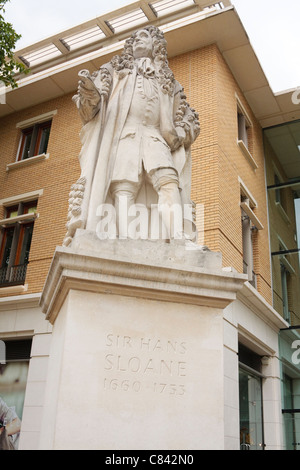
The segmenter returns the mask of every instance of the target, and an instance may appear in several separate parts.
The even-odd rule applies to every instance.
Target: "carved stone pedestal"
[[[185,245],[143,241],[100,241],[91,233],[79,231],[70,248],[57,248],[42,297],[42,309],[53,326],[52,348],[49,364],[45,409],[40,444],[41,449],[99,449],[116,450],[161,449],[165,450],[188,449],[220,449],[224,448],[223,385],[223,309],[235,299],[237,290],[242,287],[245,277],[229,270],[221,270],[221,255],[200,249],[186,249]]]

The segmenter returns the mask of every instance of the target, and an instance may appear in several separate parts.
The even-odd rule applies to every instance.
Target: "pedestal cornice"
[[[41,298],[41,307],[48,320],[53,323],[70,289],[120,295],[173,302],[206,306],[223,309],[236,299],[236,295],[246,281],[246,277],[229,269],[222,271],[220,254],[199,247],[193,250],[187,250],[184,246],[157,242],[125,240],[100,241],[84,233],[79,242],[75,240],[70,248],[57,247],[50,269]]]

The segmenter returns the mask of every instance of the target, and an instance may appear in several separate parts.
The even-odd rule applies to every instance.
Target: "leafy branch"
[[[16,61],[14,55],[14,51],[16,43],[21,37],[21,35],[17,34],[13,27],[11,23],[5,21],[4,17],[5,9],[5,5],[9,0],[0,0],[0,79],[6,86],[10,86],[15,89],[18,86],[15,77],[16,73],[28,73],[29,71],[24,65]]]

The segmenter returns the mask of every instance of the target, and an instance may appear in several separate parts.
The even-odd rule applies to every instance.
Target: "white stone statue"
[[[124,51],[91,75],[85,70],[80,73],[78,94],[73,97],[84,125],[81,133],[82,149],[80,156],[81,177],[71,190],[67,229],[64,245],[68,247],[78,228],[102,233],[101,224],[114,222],[115,230],[108,230],[109,237],[127,238],[128,234],[128,227],[136,215],[136,208],[146,208],[148,216],[140,219],[139,232],[151,238],[153,226],[154,213],[151,208],[156,208],[168,239],[174,238],[177,225],[170,223],[170,212],[175,219],[180,213],[167,208],[181,207],[181,222],[186,218],[192,222],[183,207],[191,207],[190,193],[191,189],[191,145],[199,135],[200,130],[197,113],[188,105],[183,89],[175,79],[168,65],[166,43],[163,33],[155,26],[147,26],[133,34],[125,43]],[[103,219],[104,213],[110,206],[114,208],[115,221]],[[193,238],[194,232],[191,224],[189,229],[184,229],[185,236]],[[124,215],[124,207],[128,211]]]

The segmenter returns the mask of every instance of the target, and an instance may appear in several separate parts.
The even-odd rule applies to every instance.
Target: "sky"
[[[300,87],[300,0],[291,0],[284,2],[280,0],[232,0],[248,34],[251,43],[273,91],[277,92]],[[132,3],[127,0],[52,0],[48,2],[37,0],[11,0],[6,6],[5,19],[13,24],[16,31],[23,36],[16,44],[17,50],[27,46],[86,21]]]

